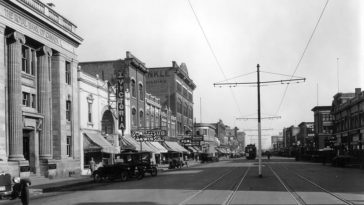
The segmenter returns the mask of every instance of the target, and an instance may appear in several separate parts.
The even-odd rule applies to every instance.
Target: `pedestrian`
[[[267,156],[268,160],[270,160],[271,154],[268,150],[267,152]]]
[[[91,174],[92,175],[95,170],[96,164],[92,156],[91,159],[89,162]]]

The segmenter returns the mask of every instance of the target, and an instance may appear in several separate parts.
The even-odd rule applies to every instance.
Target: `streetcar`
[[[255,144],[250,144],[246,146],[245,149],[245,153],[246,159],[253,159],[253,160],[255,159],[257,154],[257,150]]]

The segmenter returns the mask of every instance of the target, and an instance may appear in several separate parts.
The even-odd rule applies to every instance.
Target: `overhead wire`
[[[326,2],[322,10],[314,28],[309,38],[298,62],[293,73],[290,78],[292,79],[295,74],[297,71],[307,50],[316,31],[324,13],[326,9],[329,2],[329,0],[326,0]],[[288,89],[289,85],[288,83],[287,85],[284,92],[279,105],[276,112],[275,111],[276,115],[279,111],[282,105]]]
[[[190,0],[187,0],[192,11],[199,26],[207,43],[211,53],[212,53],[214,59],[224,78],[225,80],[226,78],[226,76],[218,59],[215,53],[209,40],[208,39],[206,34],[198,17],[194,9],[192,4],[191,4]],[[232,89],[230,87],[230,91],[232,95],[237,108],[239,112],[240,113],[241,113],[238,102],[237,101],[236,97]]]

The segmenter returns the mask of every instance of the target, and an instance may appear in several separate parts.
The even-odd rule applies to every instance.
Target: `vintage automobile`
[[[5,199],[12,200],[18,198],[20,198],[23,203],[24,204],[29,203],[29,187],[31,183],[29,179],[22,179],[19,177],[14,177],[12,180],[10,173],[0,172],[0,200]]]
[[[106,165],[99,168],[92,174],[95,182],[98,182],[104,179],[114,180],[115,179],[121,179],[121,181],[126,181],[130,178],[134,178],[141,179],[145,176],[145,173],[149,173],[153,176],[157,176],[157,168],[155,164],[151,160],[153,156],[151,152],[124,152],[119,154],[115,155],[116,159],[114,164],[110,165]]]
[[[218,162],[219,160],[219,158],[214,156],[210,153],[201,153],[200,156],[201,163],[212,162]]]

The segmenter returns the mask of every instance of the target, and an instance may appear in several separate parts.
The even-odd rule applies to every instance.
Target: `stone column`
[[[0,57],[0,126],[1,124],[0,131],[0,157],[3,161],[7,161],[7,145],[8,139],[7,141],[6,127],[7,121],[6,117],[7,117],[6,113],[7,111],[6,107],[7,105],[6,100],[7,96],[6,91],[6,86],[7,88],[6,82],[7,76],[6,78],[7,71],[5,65],[6,65],[5,60],[6,47],[5,42],[5,28],[6,26],[4,24],[0,23],[0,53],[2,54]]]
[[[38,56],[38,79],[37,77],[38,83],[38,102],[39,108],[38,106],[39,113],[43,114],[44,118],[42,125],[42,130],[39,137],[39,155],[40,159],[52,159],[51,152],[51,112],[50,108],[51,98],[51,84],[50,71],[51,67],[50,58],[52,55],[52,50],[48,47],[44,46],[39,49],[37,54]]]
[[[24,160],[23,151],[23,127],[22,122],[22,95],[21,82],[22,60],[22,46],[25,42],[25,37],[18,32],[14,32],[9,36],[8,43],[8,77],[9,107],[9,158],[10,161],[17,161]]]

